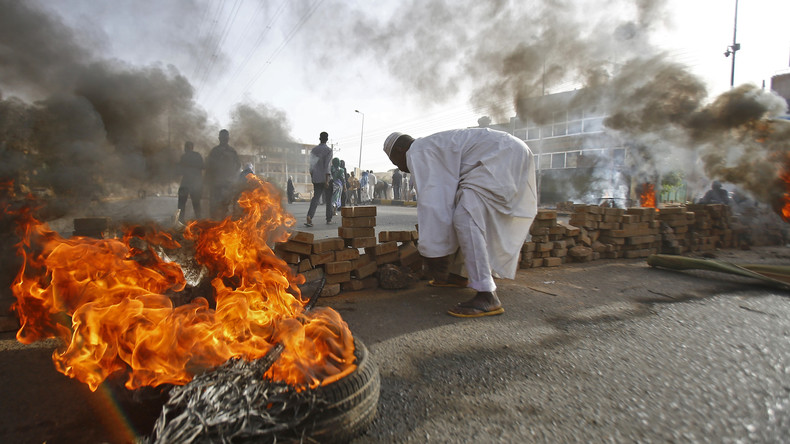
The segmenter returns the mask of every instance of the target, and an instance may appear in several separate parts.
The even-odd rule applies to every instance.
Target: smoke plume
[[[132,66],[120,61],[101,59],[79,44],[75,33],[54,17],[36,9],[33,3],[2,0],[0,4],[4,12],[0,18],[2,87],[15,92],[19,97],[3,98],[0,107],[3,118],[3,156],[11,160],[4,168],[4,176],[28,180],[30,184],[51,188],[60,196],[76,201],[100,197],[116,186],[137,188],[174,181],[172,164],[178,159],[179,151],[172,142],[194,137],[206,131],[207,115],[195,105],[192,85],[172,66]]]
[[[629,175],[651,180],[664,174],[682,173],[694,185],[706,185],[709,179],[721,179],[738,185],[765,202],[774,199],[760,178],[777,177],[780,167],[777,161],[787,149],[786,127],[770,119],[785,110],[780,98],[751,86],[738,87],[720,97],[711,98],[703,81],[650,42],[653,32],[671,26],[667,5],[661,1],[631,1],[587,2],[552,0],[524,2],[430,1],[411,0],[394,9],[389,21],[337,4],[323,10],[326,22],[335,24],[324,45],[313,45],[306,49],[318,52],[317,58],[330,65],[351,56],[367,55],[385,69],[406,88],[417,92],[424,102],[441,102],[463,89],[471,89],[470,104],[502,121],[512,115],[525,116],[539,125],[551,122],[553,108],[524,107],[544,94],[578,88],[571,106],[583,109],[600,106],[608,110],[604,125],[632,148]]]

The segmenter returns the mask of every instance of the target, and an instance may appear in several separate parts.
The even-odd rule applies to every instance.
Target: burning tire
[[[371,360],[367,349],[360,340],[355,339],[355,355],[357,359],[357,368],[349,375],[335,382],[316,389],[315,393],[318,398],[326,402],[326,406],[318,411],[309,419],[310,423],[306,429],[306,435],[320,442],[346,442],[361,433],[372,421],[376,415],[380,389],[380,377],[377,365]]]
[[[192,442],[197,443],[234,442],[287,442],[308,440],[308,442],[347,442],[362,432],[376,415],[380,389],[379,371],[362,342],[355,338],[356,368],[349,374],[336,381],[314,389],[298,390],[285,384],[265,380],[262,376],[272,363],[266,357],[252,362],[236,359],[231,360],[214,370],[198,376],[185,386],[174,387],[169,394],[170,400],[166,402],[149,438],[148,443]]]

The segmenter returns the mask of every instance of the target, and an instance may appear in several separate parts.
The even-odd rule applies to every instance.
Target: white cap
[[[390,156],[393,147],[398,138],[403,135],[403,133],[397,132],[393,132],[385,140],[383,148],[388,157]]]

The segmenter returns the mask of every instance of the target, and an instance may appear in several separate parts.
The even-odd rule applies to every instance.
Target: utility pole
[[[736,52],[741,49],[739,44],[736,39],[737,33],[737,28],[738,0],[736,0],[735,5],[735,16],[734,21],[733,40],[733,44],[727,48],[724,54],[726,58],[732,55],[731,80],[731,88],[734,87],[734,83],[735,61]]]
[[[362,149],[363,145],[364,127],[365,114],[358,110],[354,111],[362,115],[362,120],[360,138],[360,147],[358,163],[358,171],[359,169],[358,175],[359,173],[361,177],[361,165]]]

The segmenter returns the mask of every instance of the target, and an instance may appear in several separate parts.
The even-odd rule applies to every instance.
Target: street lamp
[[[355,110],[355,112],[361,114],[362,116],[361,132],[360,137],[360,148],[358,164],[358,168],[361,175],[361,162],[362,150],[363,142],[364,128],[364,124],[365,114],[359,111],[360,110]]]
[[[733,34],[733,44],[727,47],[727,49],[724,53],[725,58],[726,57],[732,56],[731,81],[731,87],[735,86],[734,85],[735,60],[736,52],[741,49],[739,42],[738,44],[736,39],[737,29],[737,20],[738,0],[736,0],[735,5],[735,14]]]

